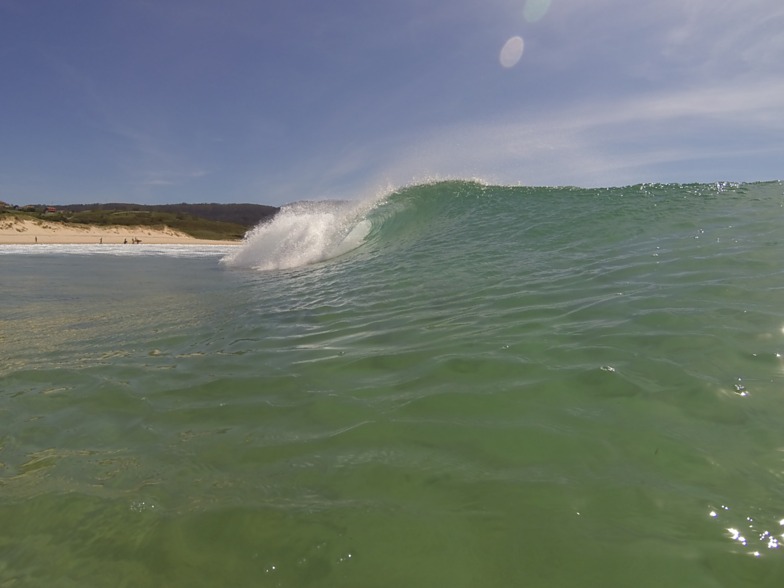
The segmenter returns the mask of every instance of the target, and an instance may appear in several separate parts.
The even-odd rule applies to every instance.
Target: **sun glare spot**
[[[514,66],[518,63],[522,56],[524,48],[524,42],[521,36],[514,36],[506,41],[500,52],[499,59],[502,66],[506,68],[510,68]]]
[[[551,0],[526,0],[523,12],[524,18],[531,23],[536,22],[543,18],[549,9],[550,8]]]

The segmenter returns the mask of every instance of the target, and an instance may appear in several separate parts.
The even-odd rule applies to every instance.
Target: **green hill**
[[[22,213],[26,216],[70,224],[144,226],[159,228],[166,226],[200,239],[227,240],[240,240],[246,232],[258,224],[272,219],[278,211],[277,207],[253,204],[188,204],[144,205],[120,203],[96,204],[98,203],[51,206],[36,205],[22,207]]]

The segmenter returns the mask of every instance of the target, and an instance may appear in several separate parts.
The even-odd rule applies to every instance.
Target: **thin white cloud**
[[[381,151],[387,155],[389,164],[378,168],[377,182],[406,183],[414,178],[475,176],[506,183],[599,185],[635,183],[642,181],[693,181],[733,174],[733,179],[770,179],[756,177],[759,159],[784,157],[784,94],[784,36],[777,33],[784,24],[784,5],[777,0],[756,0],[744,3],[723,0],[663,1],[644,4],[613,0],[554,0],[546,18],[529,31],[534,41],[522,60],[562,74],[559,82],[569,91],[572,73],[589,64],[600,80],[591,100],[578,94],[561,96],[562,103],[501,112],[491,121],[470,120],[440,128],[369,145],[368,152]],[[643,78],[647,82],[638,85],[631,80]],[[605,68],[616,68],[607,77]]]
[[[717,141],[715,137],[740,133],[784,134],[784,81],[777,80],[766,84],[731,88],[717,86],[617,99],[612,102],[584,105],[534,116],[530,112],[508,117],[486,124],[466,124],[436,131],[411,142],[404,155],[381,172],[379,181],[391,179],[394,183],[404,183],[416,177],[437,176],[476,176],[499,182],[544,185],[615,185],[659,180],[674,181],[706,180],[711,171],[719,178],[728,169],[718,160],[743,159],[769,153],[784,155],[784,140],[767,141],[752,148],[741,142]],[[692,177],[661,177],[660,166],[665,163],[696,161]]]
[[[667,55],[677,55],[687,59],[692,55],[699,59],[702,66],[711,71],[721,71],[741,65],[756,70],[774,65],[780,65],[784,43],[780,32],[784,24],[784,4],[774,0],[760,0],[744,2],[726,0],[716,1],[698,0],[690,3],[669,2],[671,11],[681,16],[666,36],[664,48]]]
[[[641,121],[650,123],[671,121],[685,117],[694,119],[709,118],[724,122],[738,121],[744,124],[771,125],[784,128],[784,102],[781,98],[784,91],[784,78],[743,86],[719,84],[666,92],[658,94],[635,97],[609,105],[605,109],[594,105],[591,110],[598,113],[593,117],[587,118],[589,126],[600,124],[617,124]]]
[[[51,52],[42,52],[45,62],[56,73],[60,85],[71,98],[80,105],[82,120],[89,129],[114,138],[113,142],[105,142],[105,146],[115,152],[113,164],[125,174],[126,183],[150,187],[179,185],[203,177],[209,173],[191,161],[187,153],[187,144],[181,143],[166,130],[169,126],[163,113],[131,111],[111,102],[105,97],[102,85],[93,77],[84,71]]]
[[[675,182],[729,180],[745,181],[775,179],[770,177],[755,177],[755,162],[762,158],[784,160],[784,86],[784,79],[749,86],[727,87],[720,85],[625,97],[549,111],[509,113],[492,121],[464,123],[416,134],[383,137],[334,153],[295,178],[282,174],[275,178],[265,177],[275,188],[275,195],[284,200],[338,198],[362,198],[376,193],[379,187],[448,178],[476,178],[501,184],[598,186],[625,185],[654,181]],[[767,137],[765,141],[741,141],[746,136]],[[267,187],[259,186],[258,194],[271,193]]]
[[[750,0],[744,3],[733,0],[659,0],[655,2],[630,2],[626,0],[554,0],[547,16],[528,32],[536,41],[526,57],[554,70],[580,68],[611,70],[617,74],[669,84],[678,79],[713,79],[717,76],[747,76],[764,71],[775,73],[784,58],[784,37],[780,33],[784,24],[784,4],[777,0]]]
[[[52,153],[71,151],[72,160],[94,166],[104,185],[154,199],[187,184],[188,196],[219,190],[222,197],[244,197],[270,201],[351,196],[388,182],[398,184],[431,177],[479,177],[507,183],[589,185],[703,177],[723,168],[745,178],[780,165],[753,168],[754,159],[772,161],[781,154],[784,86],[784,4],[779,0],[659,0],[645,3],[628,0],[454,0],[403,0],[370,10],[353,2],[266,5],[252,0],[174,0],[170,2],[137,1],[103,11],[81,8],[96,20],[84,28],[85,41],[99,46],[115,31],[117,60],[88,57],[65,37],[42,45],[52,76],[30,50],[19,54],[29,62],[20,71],[40,73],[56,113],[67,114],[60,144],[52,131]],[[22,6],[32,17],[18,20],[35,32],[53,11],[34,11],[16,0],[0,0],[0,11]],[[514,68],[503,69],[498,53],[509,38],[521,39],[524,50]]]

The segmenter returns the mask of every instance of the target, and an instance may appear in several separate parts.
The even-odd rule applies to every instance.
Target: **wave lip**
[[[284,206],[272,220],[256,227],[247,234],[240,249],[224,257],[220,262],[230,267],[264,270],[287,269],[316,263],[342,255],[360,246],[370,232],[371,224],[364,216],[371,207],[366,203],[331,201],[301,202]]]

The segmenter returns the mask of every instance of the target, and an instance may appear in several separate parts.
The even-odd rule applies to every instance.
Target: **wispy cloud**
[[[143,111],[125,106],[120,102],[107,98],[104,85],[91,74],[49,51],[40,51],[45,63],[56,73],[63,99],[78,105],[80,121],[89,132],[100,135],[105,148],[111,150],[113,165],[125,174],[124,183],[148,186],[168,186],[181,184],[208,175],[207,171],[191,160],[188,151],[188,144],[172,134],[165,112]],[[105,137],[111,137],[113,141],[107,141]]]
[[[648,5],[617,0],[599,0],[589,3],[573,0],[554,0],[546,18],[524,32],[534,39],[522,59],[521,78],[531,69],[544,70],[566,90],[549,104],[504,109],[485,119],[472,119],[371,141],[366,152],[383,155],[385,165],[366,159],[375,169],[374,182],[404,183],[416,178],[472,175],[503,183],[599,185],[636,183],[642,181],[684,181],[717,179],[770,179],[755,177],[762,159],[784,158],[784,93],[784,36],[775,32],[784,26],[784,6],[776,0],[761,0],[749,3],[700,0],[688,2],[666,0]],[[335,171],[356,165],[356,154],[347,153],[330,168]],[[595,71],[595,87],[582,71]],[[579,91],[591,86],[591,93]]]
[[[393,163],[379,173],[379,182],[388,179],[402,184],[416,177],[465,175],[470,174],[493,181],[546,185],[617,185],[651,180],[686,181],[722,178],[727,173],[741,173],[747,158],[766,153],[784,155],[784,139],[752,147],[736,138],[747,134],[784,132],[784,81],[774,81],[753,86],[726,88],[721,85],[622,98],[613,101],[580,105],[567,109],[533,115],[529,112],[504,117],[486,124],[471,123],[438,130],[410,141]],[[666,163],[695,161],[692,173],[680,169],[681,178],[672,172],[663,178],[660,166]],[[737,170],[727,169],[726,160],[737,159]],[[729,179],[770,179],[742,177]]]
[[[10,156],[5,160],[9,179],[37,168],[56,190],[69,183],[71,193],[130,198],[246,198],[275,203],[306,198],[362,196],[377,186],[438,177],[478,177],[503,183],[592,185],[709,178],[752,179],[779,169],[783,158],[784,5],[780,0],[661,0],[645,3],[622,0],[403,0],[371,6],[360,1],[261,3],[251,0],[170,0],[142,0],[105,6],[87,2],[71,8],[38,6],[16,0],[0,0],[0,29],[10,41],[0,55],[12,78],[3,97],[9,112],[18,112],[13,132],[0,138]],[[499,55],[510,38],[516,50],[503,63]],[[64,14],[72,19],[73,30],[58,25]]]

